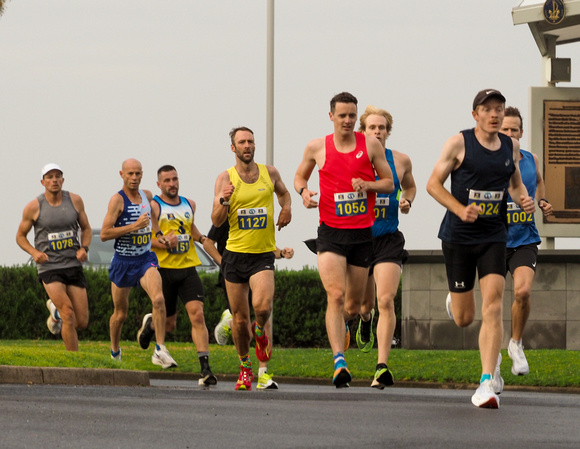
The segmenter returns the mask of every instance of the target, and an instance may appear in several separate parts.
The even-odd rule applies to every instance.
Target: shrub
[[[305,268],[299,271],[282,270],[276,271],[276,285],[273,320],[274,332],[274,344],[284,347],[328,347],[325,322],[326,295],[318,274],[317,270]],[[0,267],[0,339],[60,339],[48,332],[46,325],[48,314],[45,304],[47,297],[45,290],[37,278],[36,268],[29,266]],[[84,340],[109,341],[109,319],[113,310],[110,286],[107,269],[96,270],[85,270],[90,313],[88,329],[79,332],[79,339]],[[227,304],[225,293],[217,284],[218,273],[199,273],[205,289],[205,317],[210,337],[210,342],[214,344],[213,330]],[[134,288],[131,292],[128,317],[123,327],[122,340],[135,340],[143,315],[151,311],[151,302],[142,288]],[[177,329],[167,337],[167,341],[191,342],[191,326],[184,307],[180,302],[178,309]],[[394,305],[400,323],[400,285]],[[351,328],[354,337],[357,320]],[[400,334],[399,325],[396,332]]]

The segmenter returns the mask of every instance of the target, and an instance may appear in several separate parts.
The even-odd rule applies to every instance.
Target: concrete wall
[[[442,252],[438,251],[409,251],[409,258],[403,269],[402,284],[402,347],[410,349],[477,349],[479,329],[481,324],[481,298],[477,281],[476,283],[476,314],[474,323],[465,328],[460,328],[448,317],[445,307],[445,300],[448,293],[447,281]],[[526,348],[533,349],[555,348],[575,350],[580,350],[580,251],[572,250],[540,250],[538,257],[538,266],[532,291],[530,316],[524,334],[523,343]],[[503,307],[504,329],[503,348],[507,347],[511,333],[511,306],[513,299],[513,287],[511,275],[507,275]]]

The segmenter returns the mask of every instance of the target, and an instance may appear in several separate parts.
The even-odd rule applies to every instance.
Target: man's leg
[[[526,266],[521,266],[516,268],[513,274],[514,290],[515,299],[512,305],[512,338],[518,342],[522,339],[525,326],[529,316],[531,307],[530,304],[531,289],[535,274],[534,270]]]
[[[249,354],[250,332],[250,310],[248,301],[249,283],[233,283],[226,280],[226,285],[232,317],[232,336],[238,355],[243,356]]]
[[[201,352],[208,352],[209,348],[209,334],[205,323],[204,314],[204,306],[203,302],[197,300],[193,300],[186,303],[185,307],[192,325],[192,339],[198,353]]]
[[[127,316],[129,304],[129,295],[132,287],[119,287],[112,283],[111,284],[112,298],[114,307],[114,311],[110,318],[110,327],[111,351],[115,353],[119,353],[119,346],[122,328]]]
[[[508,354],[513,362],[511,372],[515,375],[525,375],[529,373],[529,366],[523,350],[522,340],[524,331],[530,312],[531,307],[530,300],[532,284],[534,279],[535,273],[533,269],[527,266],[520,266],[515,269],[513,274],[514,290],[515,299],[512,305],[512,335],[508,347]]]
[[[78,337],[76,329],[76,320],[72,302],[67,293],[67,286],[61,282],[52,282],[47,284],[43,283],[45,289],[49,297],[59,312],[62,322],[61,334],[65,347],[68,351],[78,351]]]
[[[325,318],[328,337],[334,355],[344,352],[345,333],[346,335],[344,311],[345,305],[346,279],[347,266],[346,257],[330,252],[323,252],[318,254],[318,264],[319,274],[327,295],[327,309]]]
[[[252,300],[252,305],[256,321],[254,327],[251,331],[254,336],[256,344],[256,355],[259,361],[265,362],[270,359],[272,350],[272,343],[267,334],[265,328],[266,324],[271,316],[274,291],[275,290],[274,273],[272,270],[263,270],[251,276],[249,282]]]
[[[376,300],[376,295],[375,282],[373,276],[369,274],[366,284],[362,299],[359,316],[360,317],[356,334],[356,340],[358,348],[365,353],[370,351],[374,344],[374,337],[372,329],[373,324],[372,319],[374,316],[374,311]]]
[[[72,304],[76,321],[76,330],[83,330],[87,328],[89,320],[89,312],[87,291],[86,288],[72,285],[68,285],[67,288],[67,292]]]
[[[274,271],[270,270],[263,270],[251,276],[249,282],[249,286],[252,292],[252,304],[257,324],[261,327],[264,327],[269,319],[272,312],[272,306],[275,287]]]
[[[497,274],[489,274],[480,279],[480,286],[482,298],[482,322],[479,337],[479,343],[482,366],[482,374],[494,374],[500,351],[503,334],[502,311],[503,292],[505,285],[505,278]]]
[[[398,264],[388,262],[379,264],[374,267],[374,276],[376,285],[379,315],[377,326],[378,356],[378,364],[382,363],[387,365],[393,338],[396,326],[396,317],[394,305],[394,299],[398,289],[401,273],[401,268]]]
[[[166,313],[165,302],[162,291],[162,280],[157,268],[152,267],[148,269],[140,280],[141,285],[148,295],[152,303],[152,308],[153,326],[155,330],[155,336],[157,345],[164,345],[165,341]]]
[[[458,327],[465,327],[471,324],[475,317],[475,301],[474,292],[473,289],[466,292],[450,292],[451,298],[450,309],[454,320]]]
[[[367,281],[362,299],[360,311],[360,315],[362,320],[366,322],[370,320],[371,316],[371,310],[373,310],[375,306],[376,300],[375,280],[374,280],[373,276],[368,276]]]

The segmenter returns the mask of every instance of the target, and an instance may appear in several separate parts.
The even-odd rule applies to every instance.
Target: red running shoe
[[[251,367],[245,367],[242,365],[240,365],[240,374],[237,382],[235,386],[235,390],[242,390],[251,391],[252,385],[251,387],[252,380],[253,382],[254,376]]]
[[[253,335],[255,339],[256,345],[256,355],[259,361],[265,362],[270,360],[272,351],[272,346],[270,341],[265,333],[260,337],[257,336],[255,331],[256,323],[257,322],[253,322],[251,326]]]

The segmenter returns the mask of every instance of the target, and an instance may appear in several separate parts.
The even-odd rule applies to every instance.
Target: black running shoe
[[[212,373],[211,369],[209,367],[202,370],[201,376],[199,380],[199,385],[203,385],[202,384],[207,386],[212,385],[216,385],[217,381],[217,380],[216,376]]]
[[[144,316],[142,323],[142,325],[137,334],[137,339],[141,348],[147,350],[153,337],[155,332],[151,325],[152,321],[152,314],[150,313]]]

